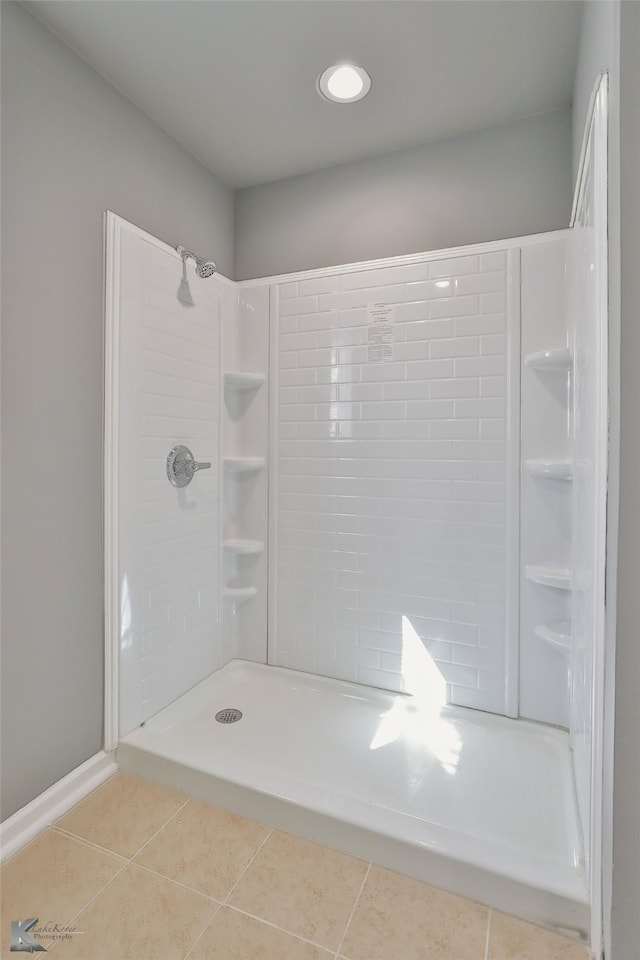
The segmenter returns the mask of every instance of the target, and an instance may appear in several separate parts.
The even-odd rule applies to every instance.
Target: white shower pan
[[[123,739],[117,751],[121,768],[291,832],[299,834],[542,924],[568,932],[588,930],[589,912],[567,733],[559,729],[458,707],[433,710],[416,698],[251,662],[232,661]],[[243,712],[239,723],[217,723],[214,714],[229,706]]]

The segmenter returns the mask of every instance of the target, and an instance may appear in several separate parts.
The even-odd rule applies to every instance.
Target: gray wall
[[[181,241],[216,258],[222,272],[233,277],[233,212],[230,192],[18,6],[2,2],[3,147],[2,406],[3,585],[2,654],[2,817],[6,817],[102,747],[102,534],[101,530],[102,214],[107,207],[172,243]],[[614,861],[609,960],[635,958],[640,940],[640,861],[638,732],[640,728],[640,603],[637,580],[640,567],[640,465],[637,425],[640,405],[638,304],[640,300],[640,198],[636,186],[640,157],[640,3],[587,2],[576,81],[572,143],[566,114],[550,114],[456,140],[242,191],[237,196],[237,277],[242,278],[566,227],[571,196],[570,167],[576,170],[587,105],[596,74],[608,68],[611,81],[610,257],[613,349],[622,337],[622,388],[619,574],[615,713],[615,795],[607,830],[613,831]],[[621,13],[622,84],[618,77],[617,14]],[[620,111],[624,114],[621,178],[617,169]],[[613,471],[612,512],[617,512],[617,471]],[[614,421],[612,443],[619,444]]]
[[[239,191],[236,195],[236,279],[242,279],[381,257],[386,257],[568,227],[571,202],[571,123],[569,110],[557,111],[434,144]]]
[[[580,42],[580,50],[574,84],[573,106],[572,167],[574,181],[577,173],[584,130],[591,95],[597,77],[611,68],[614,45],[614,3],[610,0],[587,0],[584,4]]]
[[[9,815],[102,748],[103,677],[102,518],[103,212],[108,208],[172,244],[180,242],[216,259],[222,272],[233,276],[233,194],[18,5],[2,2],[2,439],[3,552],[2,667],[2,817]]]

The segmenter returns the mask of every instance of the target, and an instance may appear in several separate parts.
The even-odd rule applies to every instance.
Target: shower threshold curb
[[[586,939],[590,921],[589,904],[557,893],[544,890],[489,869],[455,859],[427,846],[423,842],[416,844],[314,809],[291,798],[246,786],[168,758],[129,742],[124,739],[117,748],[117,761],[122,770],[279,829],[336,849],[454,893],[567,935],[569,930]]]

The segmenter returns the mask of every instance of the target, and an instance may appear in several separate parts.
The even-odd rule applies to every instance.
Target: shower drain
[[[242,713],[239,709],[233,708],[224,708],[215,714],[215,720],[220,723],[233,723],[239,721],[242,717]]]

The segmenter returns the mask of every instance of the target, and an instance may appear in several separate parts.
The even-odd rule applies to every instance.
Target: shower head
[[[196,274],[201,278],[205,279],[213,275],[216,271],[216,265],[213,261],[200,258],[186,250],[184,246],[180,245],[176,248],[179,255],[182,257],[183,263],[186,263],[186,259],[190,258],[194,260],[196,264]]]
[[[196,272],[199,277],[203,278],[207,278],[213,275],[216,271],[216,264],[212,261],[207,261],[197,258],[196,261]]]

